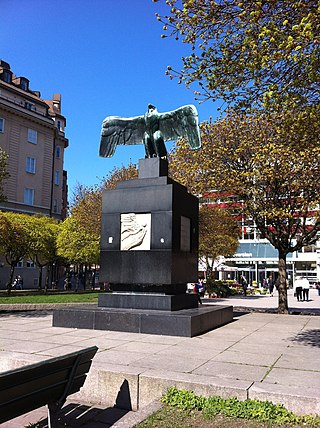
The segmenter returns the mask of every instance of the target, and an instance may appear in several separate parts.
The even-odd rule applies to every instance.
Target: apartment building
[[[64,152],[68,145],[68,140],[65,136],[66,119],[61,113],[61,94],[54,94],[52,100],[43,100],[40,93],[31,89],[29,80],[25,77],[15,75],[7,62],[0,60],[0,146],[8,154],[8,172],[10,176],[4,183],[4,193],[7,201],[0,202],[0,210],[31,214],[40,214],[52,217],[60,220],[66,218],[67,208],[67,173],[63,170],[64,160]],[[0,288],[2,288],[2,276],[0,268]]]
[[[38,213],[61,219],[66,216],[66,193],[63,167],[64,151],[68,144],[65,134],[66,119],[61,113],[61,94],[55,94],[52,100],[43,100],[40,96],[40,92],[31,90],[28,79],[24,77],[16,77],[11,70],[9,64],[0,59],[0,146],[8,155],[8,170],[10,177],[5,181],[4,190],[7,200],[0,204],[0,209],[33,214]]]

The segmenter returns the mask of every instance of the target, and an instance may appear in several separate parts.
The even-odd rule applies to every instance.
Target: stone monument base
[[[123,292],[114,292],[112,293],[100,293],[98,299],[98,307],[101,307],[117,309],[137,309],[171,311],[178,311],[184,309],[198,308],[198,295],[194,294],[187,294],[187,293],[171,295],[151,293]]]
[[[83,305],[74,308],[70,307],[62,309],[55,309],[53,312],[53,326],[58,327],[85,329],[118,331],[151,334],[161,335],[191,337],[199,335],[233,321],[233,306],[210,306],[202,305],[197,308],[177,310],[176,311],[162,310],[136,309],[126,309],[94,306],[90,305]]]

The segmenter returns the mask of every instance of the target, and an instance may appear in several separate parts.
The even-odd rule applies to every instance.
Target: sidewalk
[[[295,313],[301,312],[310,313],[305,315],[279,315],[275,313],[249,312],[236,312],[239,308],[258,311],[275,309],[277,305],[277,296],[254,296],[225,299],[210,299],[210,304],[234,304],[235,318],[234,322],[194,338],[150,335],[109,331],[86,330],[52,327],[52,315],[50,311],[12,312],[0,312],[0,372],[93,345],[99,347],[85,385],[81,391],[70,398],[65,408],[63,421],[68,422],[68,426],[94,428],[120,427],[131,428],[159,406],[156,402],[169,386],[194,390],[197,394],[208,395],[234,396],[240,399],[253,398],[282,403],[289,409],[299,413],[320,413],[320,373],[319,360],[320,334],[320,317],[309,314],[319,312],[320,298],[315,290],[311,290],[310,302],[297,302],[289,291],[289,302]],[[8,428],[20,428],[46,417],[46,410],[43,408],[1,425]],[[117,402],[127,410],[112,407]]]
[[[278,293],[276,289],[271,297],[270,294],[264,295],[248,295],[247,297],[241,296],[234,296],[227,298],[203,299],[204,304],[214,304],[231,305],[234,307],[234,311],[241,310],[249,310],[259,312],[259,311],[268,312],[276,312],[278,307]],[[293,295],[293,289],[288,289],[288,300],[289,312],[292,314],[309,314],[320,315],[320,297],[318,294],[318,290],[314,289],[309,289],[309,301],[299,302],[297,300]]]

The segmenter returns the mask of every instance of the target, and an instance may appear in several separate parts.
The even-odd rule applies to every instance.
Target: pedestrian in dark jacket
[[[247,296],[247,292],[248,284],[246,278],[242,275],[240,279],[240,283],[242,287],[244,296]]]
[[[268,282],[267,282],[270,295],[273,296],[274,284],[274,282],[271,275],[270,275],[268,279]]]

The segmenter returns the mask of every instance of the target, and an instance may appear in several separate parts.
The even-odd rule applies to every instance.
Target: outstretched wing
[[[109,116],[103,121],[102,125],[100,147],[99,152],[99,156],[104,157],[111,157],[114,153],[117,145],[134,145],[143,143],[143,137],[145,130],[145,123],[144,116],[140,116],[128,118],[124,118],[116,116]]]
[[[195,106],[191,105],[187,105],[179,108],[170,112],[163,113],[159,113],[159,129],[161,132],[165,141],[175,140],[183,136],[187,137],[191,148],[193,149],[197,149],[201,147],[200,129],[199,128],[198,114]]]

